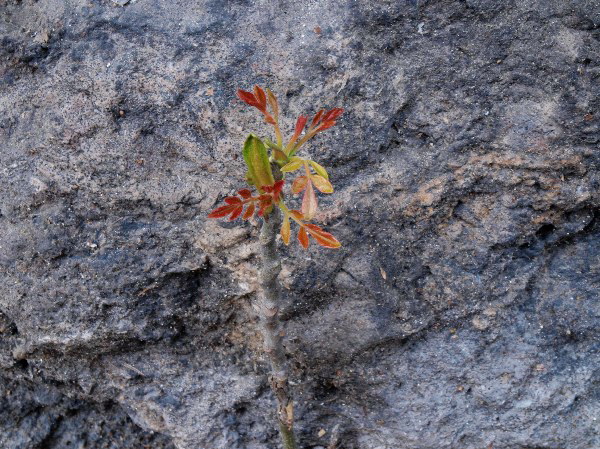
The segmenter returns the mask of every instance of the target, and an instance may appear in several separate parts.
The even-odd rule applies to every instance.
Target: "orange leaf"
[[[318,175],[311,175],[311,179],[317,189],[323,193],[333,193],[333,187],[331,183],[326,179],[322,176]]]
[[[244,219],[242,220],[247,220],[251,218],[254,214],[255,210],[255,206],[254,204],[250,204],[247,208],[242,218]]]
[[[289,217],[287,214],[284,218],[281,228],[280,232],[283,242],[287,245],[289,245],[290,235],[291,231],[290,230],[290,224]]]
[[[308,220],[312,219],[316,213],[318,205],[317,198],[313,188],[312,182],[308,181],[304,194],[301,210],[305,218]]]
[[[307,223],[304,225],[310,234],[320,245],[325,247],[332,248],[337,248],[341,246],[341,243],[330,233],[325,231],[317,225]]]
[[[302,246],[306,249],[308,248],[309,244],[309,240],[308,235],[304,227],[300,227],[298,234],[298,240]]]
[[[270,90],[271,89],[267,89],[267,91],[268,101],[275,116],[277,117],[279,113],[279,109],[278,104],[276,97]]]
[[[314,233],[325,232],[322,228],[317,225],[311,223],[307,223],[303,225],[309,230],[307,231]]]
[[[299,220],[303,220],[304,218],[303,214],[300,211],[296,210],[291,210],[290,213],[295,219]]]
[[[320,234],[316,235],[311,234],[315,240],[318,244],[324,247],[335,249],[336,248],[340,248],[341,244],[334,236],[328,233],[327,234],[329,235],[325,236]]]
[[[285,164],[288,160],[288,158],[287,156],[282,150],[278,149],[273,149],[272,153],[274,158],[278,161],[284,162]]]
[[[299,176],[293,181],[291,189],[293,194],[297,194],[305,189],[307,184],[308,180],[306,176]]]

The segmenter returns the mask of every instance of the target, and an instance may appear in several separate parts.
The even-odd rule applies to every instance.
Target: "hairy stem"
[[[281,265],[276,246],[276,238],[281,222],[281,216],[278,209],[274,208],[267,220],[263,220],[259,241],[261,260],[260,283],[261,287],[256,306],[258,313],[264,341],[264,350],[270,361],[271,367],[269,382],[277,400],[277,416],[284,449],[297,449],[293,428],[293,404],[288,381],[288,370],[282,340],[283,329],[279,317],[280,292],[277,277],[281,269]]]

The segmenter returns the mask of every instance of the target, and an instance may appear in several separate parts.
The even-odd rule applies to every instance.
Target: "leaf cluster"
[[[321,109],[316,113],[308,126],[308,116],[301,116],[297,119],[292,137],[285,143],[279,124],[279,105],[276,97],[270,90],[255,86],[252,92],[242,90],[238,90],[237,95],[243,102],[255,108],[263,114],[265,122],[274,127],[275,143],[267,138],[262,139],[253,134],[249,135],[245,142],[242,153],[247,167],[246,179],[249,184],[257,190],[255,194],[249,189],[238,190],[237,196],[225,197],[225,205],[218,207],[209,214],[209,218],[221,218],[229,216],[230,222],[241,216],[245,221],[256,215],[267,220],[274,207],[278,207],[284,215],[280,232],[283,241],[287,246],[290,242],[291,222],[295,222],[298,226],[297,240],[305,249],[309,247],[309,235],[320,245],[329,248],[337,248],[342,245],[333,235],[309,221],[315,218],[318,208],[318,199],[315,191],[327,194],[333,193],[333,187],[329,179],[329,175],[325,168],[315,161],[297,156],[297,152],[306,142],[317,134],[334,126],[343,112],[342,108]],[[300,172],[291,183],[290,191],[294,195],[302,194],[301,208],[294,209],[287,206],[284,190],[287,175],[296,172]]]

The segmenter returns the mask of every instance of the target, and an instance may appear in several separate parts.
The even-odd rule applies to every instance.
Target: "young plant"
[[[289,387],[287,363],[282,342],[283,329],[279,318],[280,292],[277,277],[281,269],[281,263],[277,252],[276,237],[279,233],[284,244],[289,245],[291,236],[291,223],[298,227],[297,240],[304,249],[308,249],[311,237],[318,244],[327,248],[337,249],[342,245],[333,235],[310,221],[316,216],[318,201],[316,191],[327,194],[333,193],[333,188],[326,170],[315,161],[295,155],[302,146],[315,135],[332,127],[344,111],[339,108],[328,110],[322,109],[317,112],[308,126],[308,116],[301,116],[297,119],[293,135],[288,141],[284,140],[279,123],[279,107],[276,97],[270,90],[255,86],[252,92],[238,90],[237,95],[245,103],[256,108],[263,114],[265,122],[273,126],[276,141],[250,134],[244,144],[242,154],[247,167],[246,179],[250,187],[239,190],[236,195],[224,198],[224,204],[211,212],[209,218],[227,218],[231,221],[241,218],[247,220],[256,215],[263,220],[259,239],[261,260],[260,281],[261,288],[255,306],[259,316],[264,342],[264,350],[270,360],[271,368],[269,382],[277,400],[277,416],[284,449],[297,449],[293,427],[293,402]],[[302,199],[299,207],[293,208],[288,201],[294,196],[302,193]],[[287,194],[286,182],[293,173],[295,177],[289,185],[291,196]]]

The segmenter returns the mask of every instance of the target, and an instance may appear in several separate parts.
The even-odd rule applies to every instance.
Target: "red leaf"
[[[273,200],[274,203],[278,203],[280,198],[281,192],[285,183],[285,181],[283,180],[279,180],[274,183],[271,187],[271,191]]]
[[[304,227],[300,227],[298,234],[298,240],[302,246],[306,249],[309,247],[309,240],[308,235],[305,230]]]
[[[261,204],[257,215],[261,217],[262,217],[266,214],[265,213],[269,214],[272,209],[272,205],[269,203],[264,203],[266,204]]]
[[[238,205],[229,218],[229,221],[233,221],[238,218],[241,214],[243,210],[243,206],[241,204],[239,205]]]
[[[243,199],[247,199],[251,197],[252,193],[249,189],[242,189],[238,191],[238,193]]]
[[[311,126],[313,126],[320,122],[322,116],[324,112],[324,109],[322,109],[318,111],[312,121]]]
[[[342,115],[343,111],[343,109],[339,108],[334,108],[329,111],[323,116],[323,122],[332,121],[334,121]]]
[[[301,114],[297,120],[295,127],[295,136],[299,136],[302,132],[307,122],[308,118],[307,116],[302,116]]]
[[[326,121],[328,122],[323,122],[317,129],[318,132],[320,132],[330,128],[334,126],[337,123],[334,121]]]
[[[236,204],[241,204],[242,202],[242,200],[240,198],[236,197],[226,197],[224,200],[224,202],[231,205]]]
[[[239,89],[237,92],[238,97],[245,103],[249,105],[254,107],[258,107],[258,102],[254,95],[252,93]]]
[[[308,117],[304,116],[301,115],[297,120],[295,127],[295,132],[291,139],[290,140],[290,145],[294,143],[298,138],[302,132],[305,126],[308,119]]]
[[[276,123],[274,119],[270,114],[266,113],[265,114],[265,122],[272,125],[276,125],[274,124]]]
[[[271,194],[271,196],[265,196],[270,200],[272,197],[273,201],[278,202],[279,198],[279,196],[283,188],[285,181],[283,180],[278,180],[280,181],[276,181],[273,185],[267,186],[263,186],[262,189],[266,192]],[[258,198],[262,198],[263,196],[262,195]]]
[[[272,205],[272,196],[268,194],[264,194],[259,196],[260,201],[259,206],[258,216],[263,216],[268,210]]]
[[[250,204],[247,208],[242,218],[244,219],[242,220],[247,220],[251,218],[254,214],[255,210],[255,206],[254,204]]]
[[[257,106],[261,111],[266,112],[266,110],[267,100],[266,95],[263,89],[257,85],[255,85],[254,88],[254,95],[257,100],[258,104],[258,106]]]
[[[211,212],[208,216],[208,218],[221,218],[226,216],[230,214],[237,206],[238,205],[226,205],[217,208]]]

